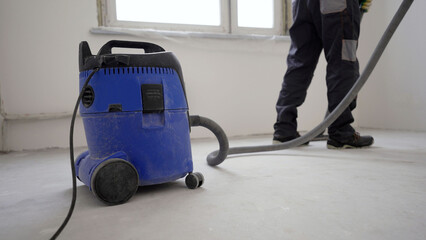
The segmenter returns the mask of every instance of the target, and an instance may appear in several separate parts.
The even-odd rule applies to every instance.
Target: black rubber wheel
[[[204,178],[203,174],[199,172],[194,172],[196,173],[192,173],[194,174],[198,177],[199,181],[198,187],[201,187],[202,186],[204,182]]]
[[[134,195],[138,188],[139,177],[137,171],[132,164],[122,159],[109,159],[98,166],[92,176],[91,185],[92,191],[96,197],[105,203],[109,205],[114,205],[121,204],[126,202]]]
[[[189,173],[185,179],[186,186],[190,189],[194,189],[198,187],[199,185],[199,181],[200,183],[199,177],[193,173]]]

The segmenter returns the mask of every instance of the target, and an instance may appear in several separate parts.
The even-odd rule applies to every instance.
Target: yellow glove
[[[369,9],[371,5],[372,1],[373,0],[359,0],[360,4],[360,8],[362,12],[368,12]]]

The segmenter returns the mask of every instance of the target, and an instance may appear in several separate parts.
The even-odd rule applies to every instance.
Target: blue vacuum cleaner
[[[186,176],[186,184],[188,188],[193,189],[200,187],[205,180],[202,174],[193,172],[190,138],[190,121],[181,68],[177,59],[173,53],[167,52],[161,47],[152,43],[121,41],[110,41],[103,46],[96,55],[92,55],[87,42],[81,42],[79,50],[80,85],[83,92],[80,107],[80,112],[84,125],[88,149],[77,157],[75,164],[77,178],[88,186],[97,198],[107,204],[122,204],[131,198],[140,186],[159,184],[173,181]],[[116,47],[125,48],[136,48],[145,50],[145,54],[112,54],[111,49]],[[85,81],[94,70],[95,72],[87,86],[83,88]]]

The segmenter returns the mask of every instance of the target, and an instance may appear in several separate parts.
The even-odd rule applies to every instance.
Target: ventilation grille
[[[93,88],[91,86],[87,86],[85,90],[84,91],[82,98],[82,102],[83,106],[87,108],[91,106],[93,104],[94,100],[95,97]]]
[[[174,74],[175,72],[174,70],[170,68],[152,67],[130,67],[126,68],[104,68],[102,72],[106,75],[125,74]]]

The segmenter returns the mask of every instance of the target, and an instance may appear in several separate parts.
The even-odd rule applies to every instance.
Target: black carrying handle
[[[99,56],[107,54],[111,54],[111,49],[115,47],[124,48],[129,48],[144,49],[146,54],[147,53],[164,52],[165,50],[161,47],[155,44],[146,42],[123,41],[120,40],[111,40],[102,46],[97,55]]]

